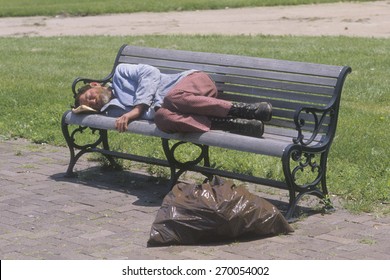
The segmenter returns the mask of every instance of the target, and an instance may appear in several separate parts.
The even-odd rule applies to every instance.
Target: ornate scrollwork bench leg
[[[326,168],[328,152],[328,149],[321,151],[302,151],[302,147],[298,145],[292,145],[288,150],[287,148],[282,158],[283,164],[283,168],[289,192],[289,207],[285,218],[292,221],[297,204],[304,194],[311,194],[316,196],[324,202],[324,210],[329,211],[334,209],[329,199],[326,181]],[[315,178],[309,182],[303,183],[298,183],[297,174],[299,172],[303,172],[308,168],[315,176]],[[319,157],[319,164],[315,159]]]
[[[62,123],[61,125],[63,134],[68,146],[70,153],[70,159],[68,167],[65,176],[68,177],[76,177],[77,175],[73,170],[76,163],[81,156],[86,153],[99,151],[100,150],[95,149],[100,145],[102,145],[104,151],[109,151],[109,147],[107,134],[107,130],[97,129],[86,127],[80,126],[76,128],[71,132],[69,126],[65,121],[66,112],[62,119]],[[81,145],[77,144],[76,135],[83,133],[87,128],[91,129],[93,135],[97,130],[99,136],[95,142],[88,144]],[[116,167],[119,165],[116,162],[113,157],[100,151],[100,152],[105,155],[111,166]],[[76,154],[76,149],[79,150]]]
[[[171,189],[177,182],[180,176],[186,171],[193,170],[199,163],[203,161],[203,166],[210,167],[209,156],[209,146],[191,143],[186,142],[182,141],[177,142],[170,147],[169,143],[169,139],[162,138],[162,144],[164,152],[169,164],[171,173],[169,185]],[[182,162],[175,157],[175,152],[182,144],[190,144],[195,145],[200,148],[200,152],[198,156],[194,160],[190,160],[185,162]],[[205,172],[200,172],[210,179],[213,175]]]

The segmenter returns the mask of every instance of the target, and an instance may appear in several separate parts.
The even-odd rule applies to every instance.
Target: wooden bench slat
[[[337,80],[333,77],[303,74],[299,72],[278,72],[254,68],[234,67],[224,68],[223,66],[211,64],[201,64],[197,61],[185,62],[187,63],[181,62],[162,60],[158,58],[154,59],[148,58],[126,57],[121,57],[119,61],[120,63],[141,64],[146,64],[154,66],[160,69],[164,73],[177,73],[189,69],[193,69],[206,72],[210,74],[217,73],[223,73],[229,75],[235,75],[245,77],[268,79],[301,83],[322,85],[332,87],[336,85]]]
[[[270,122],[265,125],[268,126],[274,126],[282,128],[286,128],[291,130],[295,130],[296,132],[296,127],[295,123],[289,120],[280,118],[273,118]],[[314,124],[310,123],[309,123],[305,125],[305,130],[309,131],[313,131],[315,127]],[[320,132],[323,132],[329,130],[327,129],[328,127],[326,126],[322,128],[321,128]]]
[[[200,52],[195,52],[179,50],[172,51],[165,49],[149,48],[134,46],[126,46],[122,53],[123,55],[138,56],[141,58],[162,58],[173,61],[178,61],[182,63],[195,61],[201,64],[212,64],[232,67],[230,66],[253,68],[273,71],[290,72],[299,72],[303,74],[337,78],[343,68],[339,66],[300,62],[272,59],[267,58],[249,57],[235,55]]]
[[[296,130],[283,128],[279,127],[270,126],[266,126],[265,128],[264,135],[265,138],[281,140],[286,142],[291,141],[292,138],[297,137],[297,133]],[[314,143],[319,143],[324,136],[324,134],[320,134],[315,138]],[[305,133],[305,137],[310,137],[311,133]]]
[[[324,103],[319,103],[315,104],[314,102],[307,101],[305,102],[301,100],[279,99],[272,99],[265,97],[257,96],[243,95],[221,92],[219,92],[219,99],[229,100],[233,102],[255,103],[260,102],[266,101],[271,102],[274,108],[281,108],[291,110],[295,110],[299,109],[303,106],[307,106],[319,108],[323,108],[326,104]],[[330,102],[325,102],[328,103]]]
[[[300,102],[303,104],[309,104],[316,105],[320,107],[324,107],[328,104],[331,99],[329,96],[305,94],[299,93],[281,91],[277,90],[265,89],[259,89],[246,87],[242,87],[230,85],[227,85],[222,88],[224,89],[223,93],[219,94],[220,98],[228,100],[230,99],[234,101],[241,98],[245,100],[247,96],[257,97],[265,101],[273,102],[273,100],[282,100],[286,103]]]
[[[326,95],[333,95],[334,91],[334,87],[328,87],[303,83],[299,83],[296,81],[282,81],[274,79],[264,79],[260,77],[256,79],[252,78],[247,78],[239,76],[231,76],[214,74],[210,75],[216,83],[222,86],[226,84],[239,85],[252,87],[259,88],[267,88],[278,89],[288,91],[307,93],[319,94]]]

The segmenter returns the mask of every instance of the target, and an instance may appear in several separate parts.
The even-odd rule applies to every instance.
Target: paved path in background
[[[81,35],[144,35],[159,34],[216,34],[235,35],[239,34],[252,35],[260,34],[271,35],[333,35],[390,38],[390,0],[357,3],[351,2],[344,2],[329,4],[289,6],[231,9],[205,11],[192,11],[160,13],[144,13],[120,14],[80,17],[30,17],[0,18],[0,36],[58,36]]]
[[[231,243],[225,242],[200,246],[179,246],[148,248],[147,243],[151,226],[164,196],[168,190],[163,183],[141,171],[106,172],[102,173],[95,163],[81,159],[77,167],[79,171],[79,179],[67,179],[63,176],[67,166],[69,156],[67,148],[32,144],[24,140],[0,141],[0,153],[2,158],[0,165],[0,259],[185,259],[295,259],[299,260],[320,259],[365,259],[390,259],[390,217],[380,218],[370,214],[353,215],[338,206],[336,212],[326,215],[308,212],[306,208],[300,209],[308,215],[292,225],[296,231],[292,234]],[[263,187],[248,184],[248,190],[282,207],[287,198],[285,193],[277,191],[258,192]]]

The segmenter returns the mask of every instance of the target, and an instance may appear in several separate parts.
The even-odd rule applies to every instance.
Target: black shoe
[[[233,103],[233,104],[228,114],[228,116],[232,117],[248,119],[254,119],[266,122],[271,120],[272,116],[272,106],[270,103],[264,102],[260,102],[262,103],[255,103],[251,104],[245,103]]]
[[[213,130],[221,130],[230,132],[236,134],[260,138],[264,132],[264,126],[262,121],[256,120],[235,119],[229,118],[212,118],[211,121],[212,121],[211,128]]]

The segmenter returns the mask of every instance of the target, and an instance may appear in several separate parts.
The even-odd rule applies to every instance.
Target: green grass
[[[60,126],[60,120],[63,113],[73,101],[70,86],[74,78],[78,76],[101,78],[109,73],[118,48],[124,43],[145,46],[225,53],[351,66],[354,72],[347,78],[342,97],[339,122],[335,140],[331,149],[328,165],[328,183],[331,194],[339,195],[346,200],[346,205],[350,210],[383,213],[389,213],[390,191],[390,157],[389,134],[390,108],[390,55],[390,40],[340,37],[242,36],[161,36],[115,37],[98,36],[94,37],[19,38],[2,38],[0,46],[0,99],[0,138],[24,137],[38,143],[44,142],[55,145],[65,145]],[[251,174],[257,174],[278,179],[283,178],[278,159],[259,156],[249,161],[242,153],[228,152],[213,148],[213,159],[219,167],[239,170]],[[139,154],[162,156],[159,139],[150,138],[148,142],[141,137],[135,137],[131,141],[128,134],[113,133],[113,146],[122,148],[131,147]],[[158,174],[162,172],[159,168],[150,167],[150,171]]]
[[[35,16],[39,15],[43,16],[66,15],[93,15],[111,13],[155,12],[177,11],[190,10],[217,9],[244,7],[285,5],[339,2],[339,0],[168,0],[149,0],[145,1],[133,0],[114,0],[110,1],[104,0],[69,0],[65,1],[61,0],[16,0],[12,1],[8,0],[0,0],[0,17],[19,16]],[[368,0],[354,0],[357,2],[363,2]],[[343,1],[347,3],[352,1]]]

